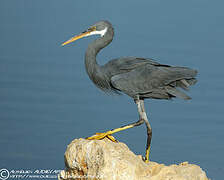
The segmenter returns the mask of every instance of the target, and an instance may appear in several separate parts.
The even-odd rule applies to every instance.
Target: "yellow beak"
[[[85,32],[73,37],[62,44],[62,46],[63,46],[77,40],[86,36],[91,33],[91,31],[87,31]]]

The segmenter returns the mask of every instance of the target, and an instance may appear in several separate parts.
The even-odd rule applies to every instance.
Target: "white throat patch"
[[[106,28],[100,31],[94,31],[87,35],[85,36],[98,35],[98,33],[101,37],[105,35],[107,31],[108,28],[106,26]]]

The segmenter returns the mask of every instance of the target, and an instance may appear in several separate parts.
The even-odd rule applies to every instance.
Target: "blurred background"
[[[224,86],[223,80],[224,52],[224,20],[223,1],[215,0],[190,0],[186,1],[172,0],[168,1],[160,0],[103,1],[71,0],[64,1],[58,0],[20,0],[2,1],[0,3],[0,40],[0,160],[0,168],[15,169],[64,169],[63,155],[68,144],[75,138],[91,136],[96,132],[102,132],[137,120],[138,116],[136,106],[129,96],[108,96],[95,87],[86,74],[84,66],[84,56],[87,46],[95,37],[85,38],[65,47],[60,47],[61,43],[73,36],[85,30],[91,25],[100,20],[109,20],[115,28],[115,36],[113,42],[98,55],[98,63],[103,64],[111,59],[123,56],[135,56],[153,58],[161,63],[195,68],[199,71],[198,82],[188,94],[193,98],[189,101],[185,101],[176,99],[172,101],[150,100],[145,101],[146,109],[153,131],[152,146],[150,157],[152,161],[168,164],[187,161],[201,166],[212,180],[222,179],[224,175],[223,160],[224,142],[223,96]],[[115,137],[119,140],[126,143],[134,153],[145,155],[146,131],[145,125],[117,133]]]

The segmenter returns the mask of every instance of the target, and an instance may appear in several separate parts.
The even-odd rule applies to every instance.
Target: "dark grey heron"
[[[166,99],[168,100],[176,97],[187,100],[191,98],[180,90],[180,88],[187,90],[192,85],[196,83],[196,77],[197,71],[186,67],[177,67],[161,64],[149,58],[133,57],[124,57],[112,60],[101,66],[96,62],[96,57],[100,50],[108,45],[113,40],[114,32],[113,28],[110,22],[106,21],[100,21],[93,25],[85,31],[78,35],[73,37],[62,44],[63,46],[84,37],[98,34],[100,37],[88,45],[85,56],[85,65],[87,73],[89,77],[97,87],[106,92],[116,93],[119,94],[122,92],[133,98],[137,106],[139,117],[139,121],[102,133],[98,133],[86,139],[90,140],[95,139],[102,139],[107,137],[113,141],[115,141],[112,134],[126,129],[141,125],[141,124],[145,123],[147,130],[147,142],[146,147],[145,162],[149,162],[149,157],[152,134],[152,130],[145,111],[144,104],[144,99],[150,98],[157,99]]]

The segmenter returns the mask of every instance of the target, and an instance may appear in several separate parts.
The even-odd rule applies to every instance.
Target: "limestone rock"
[[[184,162],[178,165],[173,165],[167,166],[163,164],[159,164],[155,162],[151,162],[147,163],[143,162],[141,156],[138,156],[131,152],[127,146],[123,143],[114,143],[106,138],[102,140],[93,140],[77,139],[73,140],[67,148],[65,155],[65,164],[66,168],[58,176],[59,180],[82,180],[86,179],[97,180],[208,180],[205,173],[199,166],[192,164],[188,164],[188,162]]]

